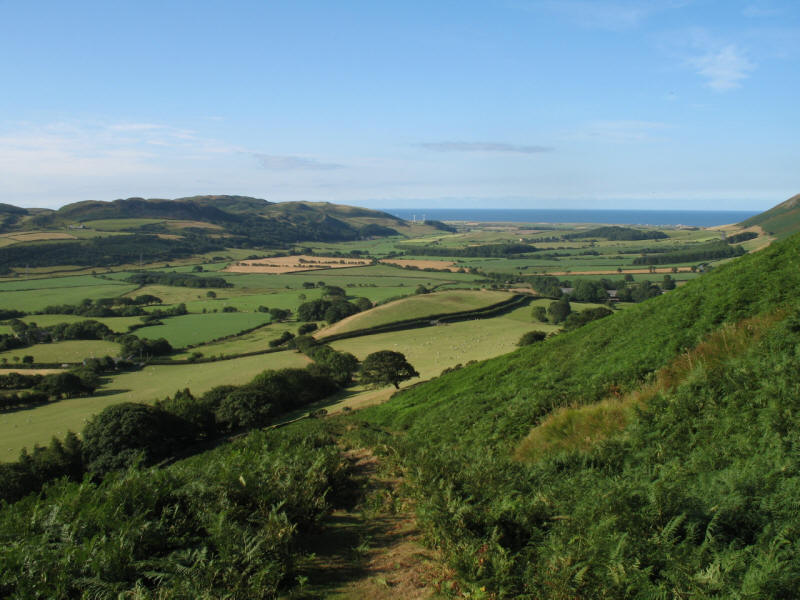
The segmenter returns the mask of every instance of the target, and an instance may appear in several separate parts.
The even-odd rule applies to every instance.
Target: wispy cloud
[[[524,145],[496,142],[475,142],[453,141],[445,141],[443,142],[431,142],[418,144],[418,146],[430,150],[441,152],[470,152],[493,153],[534,154],[551,152],[555,149],[547,146],[535,145]]]
[[[709,50],[698,56],[689,59],[689,63],[699,75],[705,78],[707,86],[718,92],[726,92],[740,87],[743,80],[747,78],[755,66],[735,44],[728,44],[718,48]]]
[[[689,0],[535,0],[525,5],[528,10],[545,11],[560,15],[584,27],[612,30],[623,30],[637,27],[650,16],[660,12],[681,7],[689,3]]]
[[[256,159],[262,168],[274,171],[305,170],[330,170],[343,168],[343,165],[323,162],[313,158],[285,155],[270,155],[258,153],[251,153]]]
[[[756,63],[751,59],[748,51],[738,42],[720,38],[703,28],[695,27],[665,34],[662,38],[662,49],[666,54],[670,55],[684,67],[688,67],[705,80],[706,86],[717,92],[726,92],[739,88],[756,68]],[[753,46],[752,39],[749,45]]]

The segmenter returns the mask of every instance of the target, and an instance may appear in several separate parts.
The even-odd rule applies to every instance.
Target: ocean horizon
[[[630,225],[673,226],[682,225],[686,226],[709,227],[740,222],[759,213],[759,211],[721,210],[716,211],[704,210],[663,210],[587,209],[387,209],[388,213],[407,220],[424,220],[482,222],[535,223],[592,223]]]

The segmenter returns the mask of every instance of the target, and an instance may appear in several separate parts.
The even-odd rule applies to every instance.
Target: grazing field
[[[88,418],[110,405],[130,401],[151,403],[188,386],[194,394],[202,393],[218,385],[246,383],[265,369],[301,368],[309,362],[303,354],[288,351],[205,364],[164,366],[159,365],[146,367],[142,370],[113,376],[93,396],[66,400],[39,406],[31,409],[0,413],[0,461],[15,461],[23,447],[32,448],[34,444],[46,445],[52,436],[63,437],[68,431],[81,432]]]
[[[181,359],[188,358],[192,353],[199,352],[205,357],[221,357],[268,350],[270,341],[279,337],[285,331],[296,332],[298,326],[297,322],[279,322],[273,324],[269,324],[245,334],[216,342],[198,345],[181,353],[176,354],[174,358]]]
[[[552,325],[531,322],[530,309],[525,307],[528,316],[526,325],[516,318],[506,315],[489,319],[460,322],[410,330],[365,336],[332,342],[331,346],[336,350],[350,352],[362,360],[370,353],[381,350],[393,350],[403,353],[424,379],[438,376],[443,369],[474,360],[483,360],[513,351],[521,335],[528,331],[538,330],[550,332],[558,328]]]
[[[90,275],[71,275],[67,276],[46,277],[33,279],[14,278],[0,281],[0,293],[10,291],[70,288],[75,288],[113,285],[114,283],[128,285],[127,283],[121,282],[117,282],[101,277]],[[54,299],[52,303],[58,303],[58,299]]]
[[[487,291],[457,290],[415,295],[382,305],[361,313],[346,318],[318,332],[314,337],[320,337],[363,329],[398,321],[423,317],[431,315],[472,310],[498,303],[509,298],[510,294],[505,292]]]
[[[269,313],[245,313],[237,312],[211,314],[190,314],[172,317],[163,320],[163,324],[140,329],[137,333],[139,337],[151,339],[166,338],[174,348],[181,348],[191,345],[199,344],[230,335],[234,335],[242,331],[268,323],[270,319]]]
[[[133,325],[141,324],[141,317],[90,317],[75,315],[49,314],[38,314],[22,317],[20,320],[27,323],[35,323],[40,327],[46,327],[63,323],[71,323],[89,320],[94,320],[102,323],[109,327],[112,331],[119,333],[125,333]]]
[[[75,363],[90,357],[117,356],[120,351],[120,347],[117,343],[100,340],[71,340],[37,345],[4,352],[0,352],[0,360],[4,358],[10,363],[17,357],[21,358],[27,355],[33,356],[36,363]]]
[[[0,291],[0,309],[22,309],[29,312],[40,311],[53,304],[79,304],[84,298],[95,299],[121,296],[138,288],[134,284],[107,283],[103,284],[72,287],[59,287],[56,292],[44,292],[42,288],[24,290]]]
[[[370,261],[365,259],[325,257],[304,255],[294,255],[282,257],[274,257],[240,261],[227,267],[225,271],[236,273],[252,273],[279,274],[306,271],[346,268],[359,265],[368,265]]]

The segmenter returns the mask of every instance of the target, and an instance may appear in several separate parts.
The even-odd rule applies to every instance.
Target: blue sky
[[[55,207],[78,200],[230,193],[256,196],[275,201],[314,200],[384,208],[545,208],[764,209],[800,191],[800,3],[793,0],[526,0],[361,2],[347,1],[160,1],[49,2],[0,0],[0,203]]]

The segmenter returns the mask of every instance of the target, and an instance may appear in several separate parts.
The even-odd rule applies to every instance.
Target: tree
[[[34,362],[34,357],[31,355],[24,355],[22,359],[22,363],[25,364],[33,364]]]
[[[206,292],[206,296],[211,299],[213,299],[217,297],[217,295],[214,291],[210,290]]]
[[[363,362],[361,370],[361,382],[378,386],[392,384],[399,390],[399,383],[419,375],[403,354],[395,351],[383,350],[368,355]]]
[[[663,279],[663,282],[660,287],[664,290],[672,290],[676,288],[676,283],[674,279],[670,275],[666,274]]]
[[[534,306],[532,313],[533,319],[534,319],[540,322],[547,322],[547,312],[545,306]]]
[[[566,297],[562,297],[562,298],[550,304],[547,311],[551,321],[557,324],[565,320],[571,312],[571,307],[569,302]]]
[[[182,419],[155,407],[133,403],[122,403],[109,406],[89,421],[83,431],[83,458],[90,471],[96,473],[103,473],[114,469],[125,468],[141,460],[146,464],[151,464],[165,457],[175,448],[192,439],[192,427]]]

